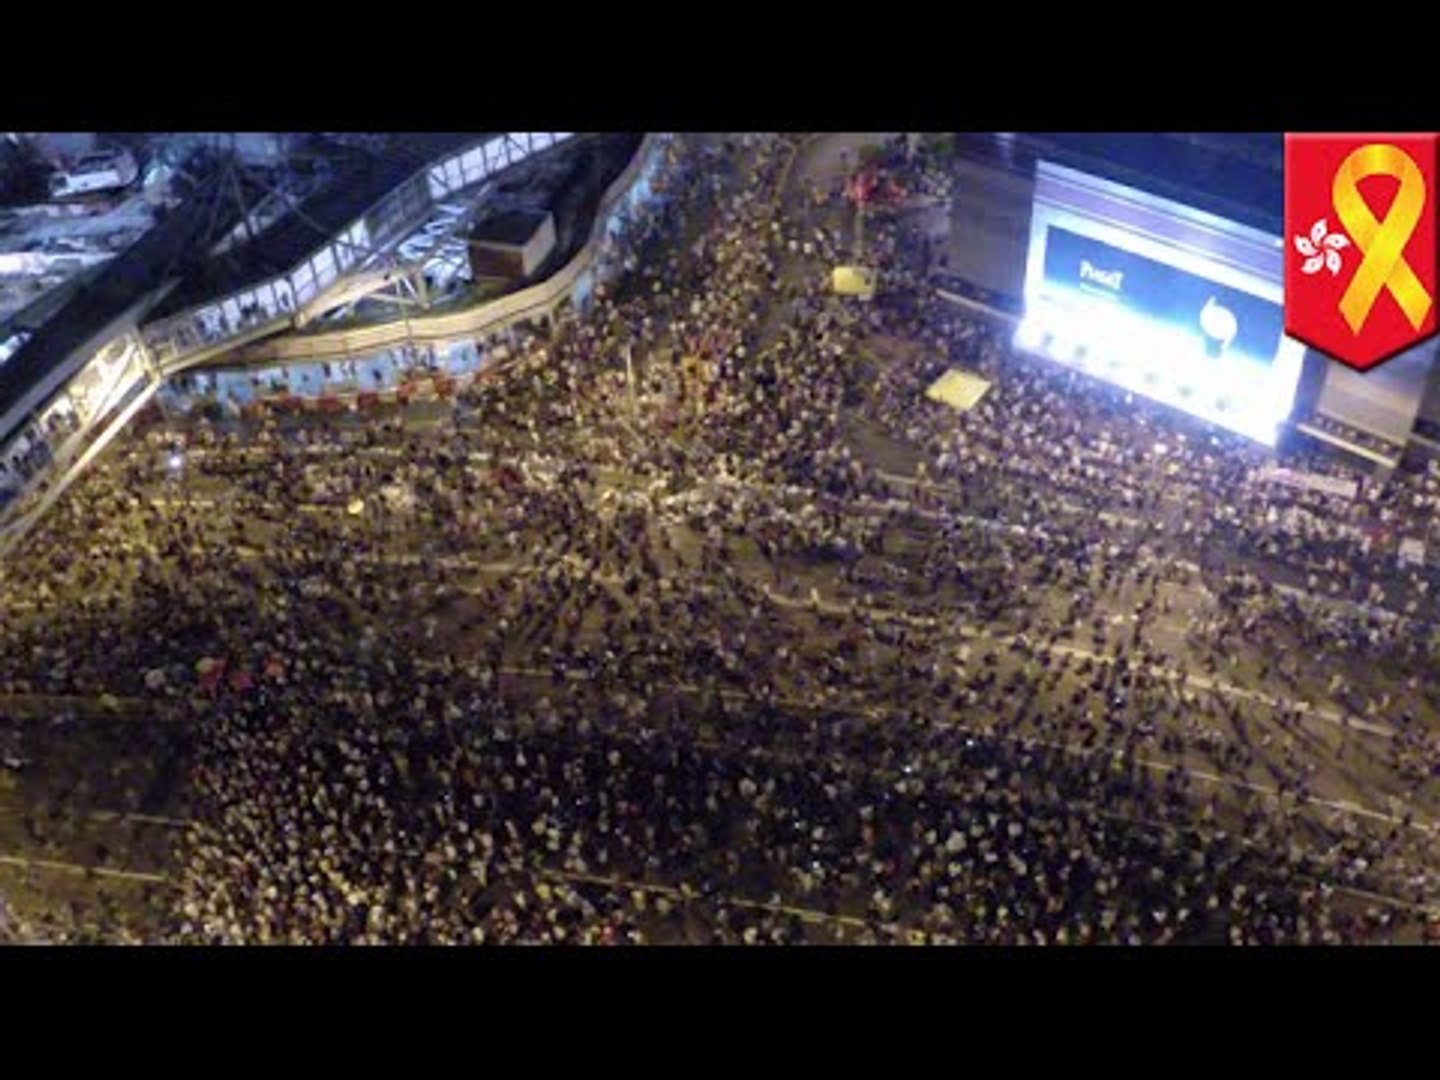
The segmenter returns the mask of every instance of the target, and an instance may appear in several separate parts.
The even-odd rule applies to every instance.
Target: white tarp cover
[[[926,397],[962,412],[972,409],[990,389],[991,383],[981,377],[956,369],[950,369],[932,384],[926,391]]]

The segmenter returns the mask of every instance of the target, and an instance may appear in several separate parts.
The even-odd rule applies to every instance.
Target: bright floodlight
[[[1043,329],[1038,319],[1033,316],[1027,316],[1020,324],[1016,332],[1015,343],[1022,350],[1029,351],[1038,348],[1043,339]]]

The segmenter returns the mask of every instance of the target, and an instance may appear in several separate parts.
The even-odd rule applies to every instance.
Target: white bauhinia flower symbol
[[[1340,252],[1351,245],[1349,238],[1342,233],[1328,233],[1326,218],[1321,218],[1312,225],[1309,235],[1298,235],[1294,237],[1294,244],[1298,251],[1307,258],[1300,269],[1306,274],[1315,274],[1323,268],[1328,269],[1332,275],[1337,275],[1342,268],[1343,262]]]

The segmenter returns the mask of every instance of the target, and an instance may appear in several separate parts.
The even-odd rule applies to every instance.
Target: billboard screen
[[[1210,356],[1237,355],[1268,366],[1276,357],[1283,332],[1283,309],[1278,304],[1056,226],[1050,226],[1045,246],[1044,265],[1046,286],[1057,292],[1066,289],[1119,306],[1133,316],[1188,332],[1194,339],[1194,347]]]
[[[1283,252],[1280,239],[1149,194],[1042,162],[1037,178],[1025,291],[1026,313],[1016,337],[1018,345],[1271,445],[1292,407],[1304,349],[1283,334]]]

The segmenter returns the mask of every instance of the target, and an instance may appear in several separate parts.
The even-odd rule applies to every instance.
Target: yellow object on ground
[[[855,296],[865,300],[873,299],[875,291],[874,273],[867,268],[852,266],[836,266],[832,273],[832,289],[838,295]]]
[[[974,407],[990,389],[990,382],[978,376],[956,369],[950,369],[926,390],[927,398],[947,405],[961,412],[967,411]]]

